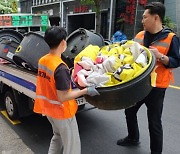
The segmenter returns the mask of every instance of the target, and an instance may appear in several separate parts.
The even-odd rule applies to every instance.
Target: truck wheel
[[[8,117],[12,120],[18,119],[18,116],[17,103],[16,103],[14,95],[9,91],[8,90],[5,94],[4,99],[6,111],[8,115]]]

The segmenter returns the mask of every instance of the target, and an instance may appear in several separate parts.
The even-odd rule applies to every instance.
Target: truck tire
[[[4,99],[5,107],[8,117],[12,120],[18,119],[18,113],[17,104],[15,100],[15,98],[12,92],[8,91],[5,93]]]

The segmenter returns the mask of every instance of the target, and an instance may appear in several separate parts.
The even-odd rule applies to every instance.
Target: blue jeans
[[[144,102],[147,108],[147,113],[149,130],[150,138],[150,147],[151,151],[156,152],[162,152],[163,142],[163,132],[161,119],[162,115],[163,105],[165,93],[166,89],[162,88],[153,88],[149,94],[141,101],[137,103],[136,104],[136,105],[127,109],[125,109],[126,121],[127,122],[128,136],[129,138],[139,140],[139,131],[137,117],[137,112]]]

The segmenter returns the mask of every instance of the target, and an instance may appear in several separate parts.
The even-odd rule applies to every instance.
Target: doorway
[[[69,34],[76,30],[80,28],[86,28],[84,29],[95,31],[96,27],[95,29],[95,13],[88,13],[84,14],[68,14],[67,17],[67,30],[68,34]]]

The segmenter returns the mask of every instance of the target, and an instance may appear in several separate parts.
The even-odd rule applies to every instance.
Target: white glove
[[[95,86],[91,86],[87,87],[87,95],[92,96],[100,95],[98,91],[96,90]]]

